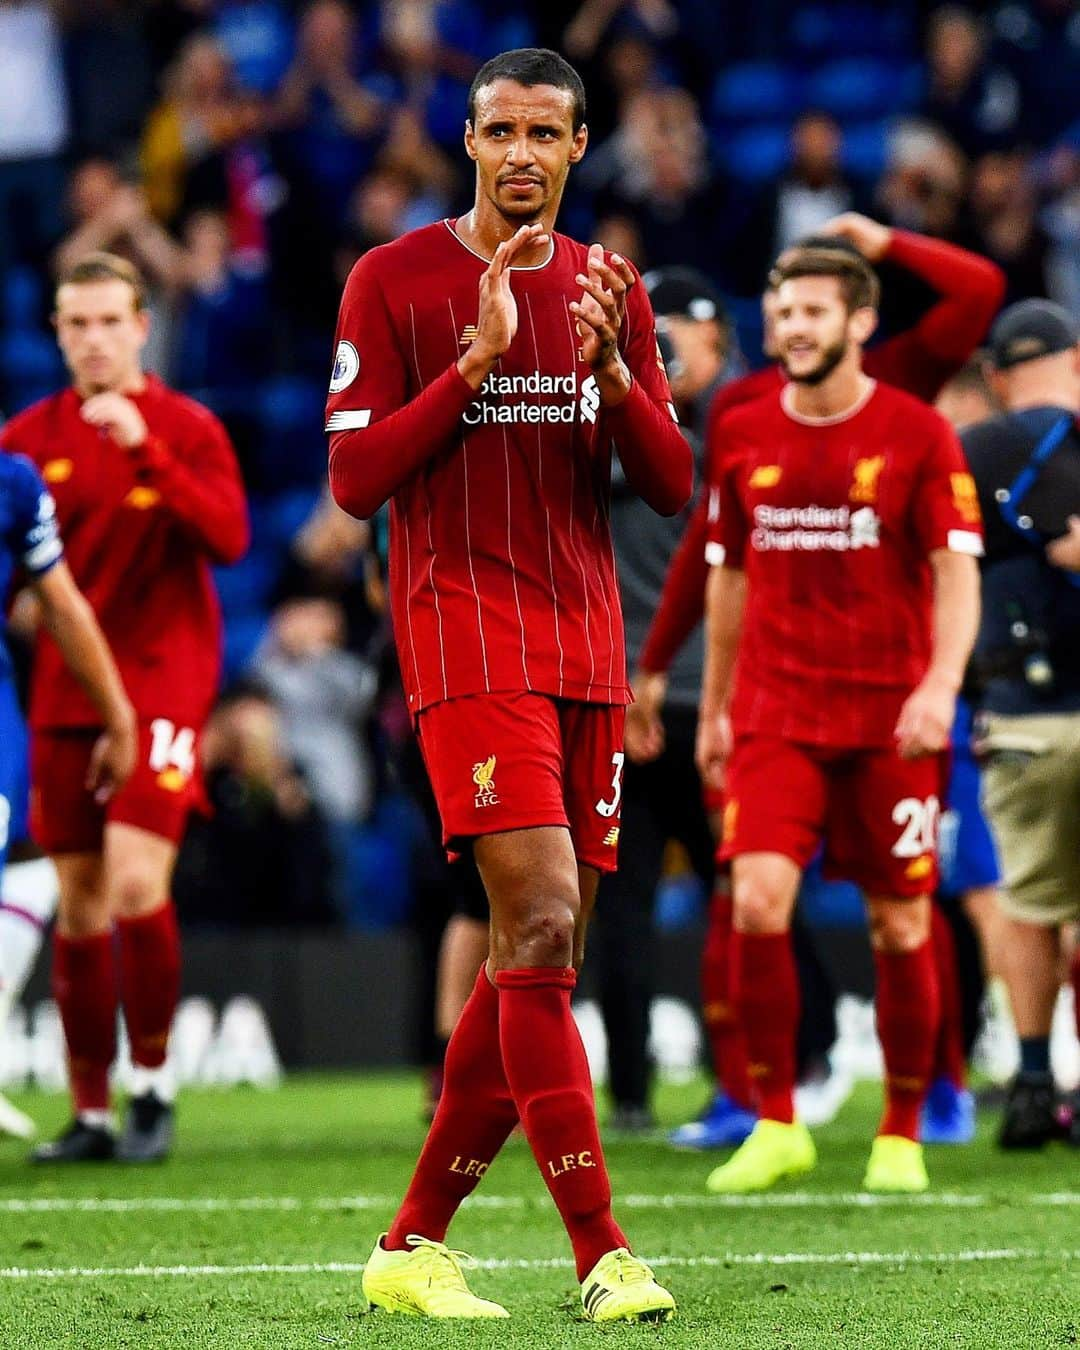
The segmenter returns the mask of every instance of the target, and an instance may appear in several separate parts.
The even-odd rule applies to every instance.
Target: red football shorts
[[[444,701],[424,709],[417,718],[418,739],[442,819],[444,843],[452,857],[470,838],[519,829],[552,826],[568,827],[578,861],[604,872],[615,871],[621,809],[624,710],[623,706],[564,700],[528,691],[466,696]]]
[[[120,823],[138,827],[178,844],[184,834],[187,818],[194,805],[203,799],[196,757],[196,732],[162,717],[140,723],[136,766],[127,784],[102,807],[85,787],[92,750],[101,731],[93,728],[41,729],[33,732],[31,756],[31,834],[36,844],[49,854],[100,852],[106,823]]]
[[[750,852],[780,853],[805,868],[825,841],[825,876],[851,880],[872,896],[914,897],[934,892],[937,882],[937,835],[944,762],[939,755],[904,761],[891,747],[852,751],[794,744],[775,738],[757,735],[737,738],[727,776],[723,839],[718,856],[725,861]]]

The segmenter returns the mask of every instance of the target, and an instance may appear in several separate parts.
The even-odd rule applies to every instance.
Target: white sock
[[[132,1065],[129,1089],[131,1097],[141,1097],[152,1091],[161,1103],[170,1104],[174,1100],[176,1088],[175,1077],[167,1060],[160,1066],[152,1068],[136,1064]]]
[[[110,1109],[97,1109],[93,1110],[78,1111],[78,1120],[88,1127],[98,1129],[105,1129],[111,1132],[115,1131],[115,1119]]]
[[[17,1000],[29,976],[42,944],[47,926],[55,913],[59,891],[55,867],[47,857],[8,865],[3,874],[0,896],[0,980],[9,991],[12,1004]]]

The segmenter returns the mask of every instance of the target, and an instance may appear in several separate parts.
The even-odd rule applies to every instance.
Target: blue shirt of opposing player
[[[9,843],[22,837],[26,828],[26,740],[13,682],[10,656],[5,640],[4,608],[15,570],[21,567],[29,576],[40,577],[57,564],[63,553],[53,500],[33,465],[26,458],[0,453],[0,873]]]

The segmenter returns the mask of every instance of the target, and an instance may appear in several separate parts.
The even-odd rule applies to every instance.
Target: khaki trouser
[[[1080,717],[1080,713],[1019,716],[985,714],[980,723],[979,750],[983,758],[983,803],[999,848],[1004,873],[1001,908],[1009,917],[1036,925],[1055,926],[1080,918]]]

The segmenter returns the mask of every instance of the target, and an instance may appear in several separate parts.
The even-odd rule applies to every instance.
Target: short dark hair
[[[500,79],[507,79],[528,87],[547,85],[570,91],[573,101],[573,132],[577,132],[584,123],[586,114],[586,97],[583,83],[576,70],[558,52],[545,48],[521,48],[504,52],[490,59],[477,72],[469,89],[467,107],[469,121],[474,123],[477,92],[482,88]]]
[[[876,273],[863,256],[834,247],[819,247],[797,246],[783,254],[783,260],[772,269],[769,278],[769,288],[776,291],[785,281],[812,276],[834,277],[838,282],[849,312],[866,307],[877,310],[880,303],[880,283]]]
[[[127,259],[117,255],[102,251],[88,254],[64,271],[57,280],[57,293],[65,285],[80,285],[104,281],[117,280],[124,282],[132,288],[135,311],[141,311],[145,306],[146,300],[143,281],[136,267]]]

